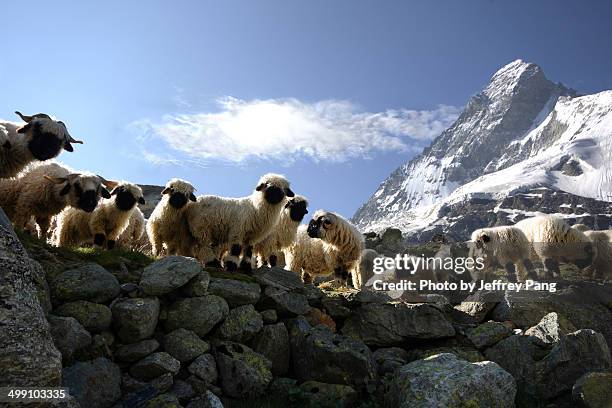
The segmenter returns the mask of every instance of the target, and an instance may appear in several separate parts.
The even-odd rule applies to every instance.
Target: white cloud
[[[146,120],[133,123],[131,128],[139,130],[147,138],[161,138],[172,150],[183,153],[195,160],[206,161],[220,160],[237,163],[255,158],[291,160],[302,157],[325,161],[343,161],[355,157],[369,157],[376,152],[401,151],[409,150],[411,144],[432,139],[451,124],[458,116],[459,108],[441,105],[436,110],[422,111],[399,109],[375,113],[361,112],[351,103],[346,101],[328,100],[312,103],[305,103],[295,99],[273,99],[248,101],[227,97],[218,101],[220,109],[216,112],[170,115],[164,116],[159,124]],[[148,154],[148,158],[158,157]]]

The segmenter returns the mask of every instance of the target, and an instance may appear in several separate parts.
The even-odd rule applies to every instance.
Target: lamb
[[[16,179],[0,179],[0,205],[17,228],[27,228],[33,216],[38,225],[41,238],[47,238],[49,226],[52,217],[60,212],[67,206],[78,208],[86,212],[92,212],[101,197],[110,198],[110,194],[103,185],[111,188],[115,183],[106,180],[99,176],[87,173],[77,173],[57,163],[39,163],[31,166]]]
[[[585,272],[595,278],[608,278],[612,277],[612,230],[601,230],[595,231],[590,230],[583,232],[594,244],[596,248],[596,256],[591,267],[587,268]]]
[[[41,113],[30,116],[24,115],[17,111],[17,115],[27,123],[23,126],[10,122],[0,121],[0,164],[0,178],[9,178],[17,176],[29,164],[36,161],[44,161],[58,156],[62,149],[71,152],[73,151],[72,143],[83,143],[72,138],[63,122],[51,119],[48,115]]]
[[[189,182],[178,179],[172,179],[166,185],[162,193],[162,198],[155,208],[149,219],[146,229],[147,235],[152,247],[152,253],[155,257],[159,255],[164,244],[166,248],[167,255],[177,255],[192,256],[193,252],[194,240],[187,225],[185,215],[185,210],[197,200],[194,194],[195,189]]]
[[[470,270],[473,281],[479,280],[484,278],[483,274],[497,263],[505,268],[509,282],[524,281],[527,276],[532,279],[538,279],[530,258],[532,250],[530,242],[520,228],[513,226],[499,226],[495,227],[478,229],[473,232],[471,236],[469,257],[474,259],[479,258],[483,258],[484,262],[484,267],[480,270],[474,268]]]
[[[116,244],[118,247],[130,249],[139,249],[145,246],[149,241],[145,239],[143,243],[143,237],[146,237],[145,231],[146,227],[146,220],[141,210],[136,206],[134,208],[130,217],[126,228],[117,239]]]
[[[354,287],[361,287],[363,283],[358,275],[358,270],[362,252],[365,246],[363,237],[355,227],[338,214],[322,210],[318,210],[314,215],[308,226],[301,226],[298,230],[295,242],[285,252],[287,264],[286,268],[295,272],[300,273],[304,282],[312,282],[312,276],[333,274],[345,284],[351,272]]]
[[[288,198],[282,212],[278,223],[267,237],[258,243],[254,245],[253,252],[259,256],[262,265],[267,264],[272,267],[277,265],[279,258],[283,256],[283,250],[291,245],[294,240],[299,226],[304,217],[308,212],[307,208],[308,204],[307,200],[299,194],[292,198]]]
[[[95,246],[113,249],[117,239],[126,228],[137,203],[144,206],[145,202],[141,188],[137,185],[126,182],[119,182],[110,194],[115,198],[104,199],[93,212],[89,213],[73,208],[67,208],[57,216],[57,246],[73,246],[92,242]]]
[[[252,252],[253,246],[265,238],[277,224],[279,220],[285,197],[294,197],[288,182],[283,176],[275,174],[267,174],[261,177],[255,190],[250,196],[241,198],[227,198],[215,196],[200,196],[195,203],[187,208],[185,213],[188,227],[197,244],[194,250],[197,258],[206,263],[215,265],[219,265],[219,259],[223,258],[225,268],[229,271],[236,271],[239,265],[245,272],[250,272],[252,268]],[[243,254],[241,263],[238,259]]]
[[[532,246],[534,255],[541,260],[544,265],[546,276],[560,276],[559,262],[570,262],[582,269],[589,267],[597,255],[597,248],[584,233],[575,228],[571,228],[563,219],[553,216],[536,216],[519,222],[514,226],[521,229]]]

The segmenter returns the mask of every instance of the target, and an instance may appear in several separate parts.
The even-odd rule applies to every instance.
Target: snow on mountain
[[[558,191],[602,201],[612,201],[612,91],[577,97],[575,91],[549,81],[537,65],[517,60],[498,70],[484,90],[470,99],[464,111],[453,125],[445,131],[419,156],[399,168],[384,181],[368,202],[358,210],[353,219],[362,230],[379,230],[388,226],[394,226],[408,232],[421,231],[449,224],[448,210],[467,200],[498,200],[496,212],[502,199],[540,187],[546,187],[548,192]],[[488,222],[501,222],[490,218]]]

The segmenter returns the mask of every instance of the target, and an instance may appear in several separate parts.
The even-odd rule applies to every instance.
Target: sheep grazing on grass
[[[301,196],[297,195],[292,198],[288,198],[285,204],[278,223],[267,237],[258,243],[254,245],[253,251],[259,258],[262,265],[267,264],[272,267],[276,266],[279,260],[279,257],[283,257],[283,250],[291,245],[294,240],[299,226],[304,217],[308,212],[307,208],[308,204],[307,200]]]
[[[596,248],[596,256],[591,266],[585,270],[586,274],[596,278],[612,278],[612,230],[600,230],[598,231],[589,230],[583,232],[594,244]]]
[[[538,216],[520,221],[514,226],[521,229],[531,244],[535,254],[543,263],[547,277],[560,275],[559,262],[572,263],[582,269],[589,267],[597,255],[597,248],[585,234],[576,228],[571,228],[563,219],[553,216]]]
[[[148,242],[145,232],[146,228],[146,221],[144,215],[140,209],[136,206],[132,212],[127,226],[117,239],[116,246],[127,249],[140,250],[147,246]]]
[[[190,233],[185,216],[185,210],[197,200],[194,194],[195,189],[191,184],[183,180],[177,179],[172,179],[166,185],[162,193],[162,198],[155,208],[148,221],[146,229],[148,238],[152,247],[152,254],[158,257],[165,244],[167,255],[176,255],[193,256],[193,252],[194,240]]]
[[[532,251],[531,244],[521,229],[513,226],[497,226],[499,227],[485,228],[476,230],[471,234],[470,250],[469,257],[474,259],[481,258],[484,260],[484,268],[478,271],[474,267],[470,272],[474,281],[484,279],[483,273],[488,271],[494,266],[498,264],[506,269],[508,281],[513,282],[524,281],[526,277],[533,279],[537,278],[533,265],[530,259]]]
[[[313,276],[334,274],[337,279],[346,284],[349,272],[353,279],[353,286],[361,287],[363,283],[359,281],[358,270],[362,252],[365,246],[363,237],[356,228],[341,216],[332,212],[318,210],[314,215],[308,226],[301,226],[298,230],[295,242],[285,251],[285,255],[287,264],[286,268],[295,272],[300,273],[304,282],[311,282]]]
[[[68,132],[63,122],[51,119],[48,115],[41,113],[30,116],[23,115],[19,112],[14,112],[27,123],[23,126],[10,122],[0,121],[0,178],[13,178],[29,164],[36,161],[44,161],[58,156],[62,149],[71,152],[73,151],[72,143],[83,143],[72,138]]]
[[[215,196],[204,196],[198,197],[197,201],[186,210],[187,223],[191,233],[197,243],[195,252],[198,259],[209,264],[219,264],[219,260],[223,256],[224,266],[229,271],[235,271],[239,267],[248,273],[252,268],[252,254],[253,246],[270,234],[277,224],[285,201],[285,197],[295,197],[289,186],[289,182],[282,176],[275,174],[265,174],[259,181],[255,190],[250,196],[241,198],[227,198]],[[242,262],[238,257],[242,254]]]
[[[111,194],[111,198],[102,201],[93,212],[89,213],[73,208],[66,209],[57,216],[57,246],[75,246],[92,243],[98,247],[105,247],[113,250],[117,239],[127,227],[131,216],[137,204],[145,205],[141,188],[137,185],[125,182],[117,183]]]
[[[85,173],[77,173],[57,163],[33,165],[15,179],[0,179],[0,205],[17,228],[31,228],[32,216],[38,225],[41,238],[47,238],[49,226],[52,217],[62,211],[67,205],[88,212],[93,211],[101,197],[110,198],[110,193],[102,185],[110,183],[99,176]]]

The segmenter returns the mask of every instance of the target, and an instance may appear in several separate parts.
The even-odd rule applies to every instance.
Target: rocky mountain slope
[[[607,203],[612,196],[612,91],[578,97],[575,91],[549,81],[537,65],[517,60],[499,70],[484,90],[470,99],[464,111],[453,125],[445,131],[419,156],[399,168],[384,181],[368,202],[358,210],[353,219],[362,230],[379,229],[395,225],[412,236],[428,236],[430,231],[449,232],[461,239],[467,238],[468,228],[514,222],[537,212],[561,213],[573,223],[578,218],[585,223],[605,228],[611,222]],[[486,205],[472,214],[469,209]],[[517,208],[512,204],[516,202],[522,203]]]

